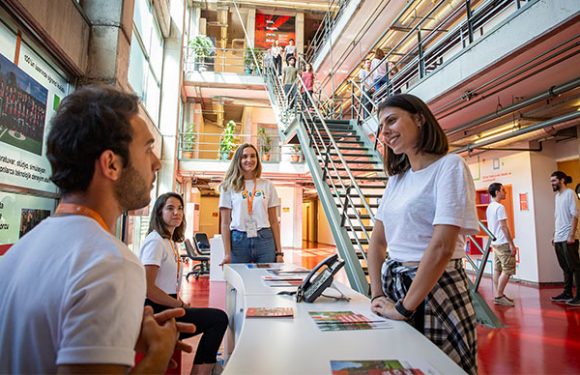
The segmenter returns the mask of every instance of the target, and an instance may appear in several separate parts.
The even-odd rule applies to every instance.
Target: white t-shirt
[[[567,188],[560,192],[556,192],[555,199],[555,229],[554,242],[560,242],[567,241],[568,238],[572,229],[572,222],[574,217],[578,217],[578,214],[575,201],[575,192],[571,189]]]
[[[273,57],[279,57],[282,51],[282,47],[278,46],[272,46],[270,50],[270,52]]]
[[[155,281],[155,285],[168,294],[176,294],[180,287],[181,275],[177,278],[178,265],[169,239],[165,239],[156,231],[152,231],[145,239],[141,248],[140,259],[143,265],[155,265],[160,267]],[[177,244],[173,243],[174,248],[179,254]],[[180,275],[183,269],[180,269]]]
[[[144,270],[138,259],[123,243],[101,228],[97,222],[88,217],[72,215],[47,218],[17,242],[0,260],[0,373],[56,373],[57,365],[76,364],[111,364],[133,366],[135,353],[134,348],[140,331],[146,288]]]
[[[381,60],[377,58],[373,58],[371,61],[371,66],[372,76],[375,81],[379,78],[381,78],[386,75],[387,71],[387,61],[384,61],[381,65]],[[373,69],[378,68],[375,70]]]
[[[254,180],[246,180],[246,188],[241,192],[237,192],[231,190],[224,191],[222,187],[219,202],[219,208],[227,208],[232,210],[230,229],[243,232],[247,232],[246,224],[249,218],[247,196],[253,192]],[[253,210],[252,217],[256,224],[258,230],[264,228],[270,228],[268,209],[279,206],[279,199],[275,187],[269,180],[261,179],[257,179],[256,194],[253,203]]]
[[[286,55],[292,54],[294,55],[296,50],[296,46],[295,45],[289,46],[291,45],[287,45],[284,50]]]
[[[461,157],[454,154],[448,154],[421,170],[414,172],[410,169],[403,174],[390,177],[377,212],[376,218],[383,223],[388,247],[389,257],[399,262],[420,261],[432,237],[435,225],[452,225],[460,227],[460,232],[452,259],[462,258],[465,254],[464,246],[465,240],[464,236],[479,233],[475,204],[475,189],[470,171]]]
[[[489,231],[496,237],[496,240],[491,243],[496,246],[506,244],[509,242],[505,235],[503,230],[501,229],[500,220],[507,220],[507,217],[505,209],[503,205],[497,202],[492,200],[492,201],[487,208],[486,213],[487,222]]]
[[[369,76],[369,72],[365,69],[361,69],[359,72],[359,80],[363,89],[366,91],[370,90],[372,86],[372,81]]]

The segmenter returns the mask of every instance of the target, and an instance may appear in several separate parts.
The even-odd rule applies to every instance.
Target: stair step
[[[352,171],[369,172],[384,172],[384,170],[383,169],[363,168],[349,168],[351,172]],[[346,171],[346,169],[344,168],[336,168],[337,171]],[[330,170],[334,172],[334,168]]]
[[[340,154],[344,157],[374,157],[374,155],[367,153],[359,153],[347,152],[349,153],[344,152]],[[329,152],[328,155],[335,157],[339,155],[338,153]]]
[[[364,194],[364,197],[367,198],[382,198],[382,194]],[[359,198],[359,197],[355,190],[353,190],[349,196],[353,198]],[[347,196],[342,192],[341,192],[337,195],[336,193],[332,193],[333,196],[343,197]]]
[[[338,145],[339,143],[339,148],[341,148],[340,145],[343,144],[355,144],[364,145],[364,142],[362,141],[358,141],[352,140],[354,141],[340,140],[335,140]],[[316,143],[320,145],[324,144],[322,143],[317,140]],[[328,139],[330,138],[326,138],[324,139]]]
[[[370,150],[366,147],[358,147],[340,146],[340,144],[338,148],[341,150]]]
[[[368,245],[369,243],[369,241],[365,239],[359,239],[358,242],[359,243],[363,245]],[[355,245],[357,244],[357,241],[355,239],[351,239],[351,243]],[[359,258],[359,259],[363,259],[361,258],[363,257]]]
[[[344,120],[328,119],[324,119],[324,121],[328,124],[326,125],[333,124],[339,125],[344,124],[349,124],[350,126],[350,120]],[[319,123],[321,122],[316,120],[313,122],[317,122]]]
[[[370,220],[370,215],[366,214],[361,214],[357,216],[356,214],[348,214],[347,216],[351,219],[356,219],[360,218],[362,220]]]
[[[380,176],[356,176],[357,181],[358,180],[377,181],[387,181],[388,179],[388,177]],[[326,178],[335,177],[337,176],[335,176],[330,176]]]
[[[354,229],[355,232],[362,232],[363,228],[362,226],[355,225],[351,227],[345,225],[345,229],[348,231],[351,231],[351,229]],[[364,226],[364,228],[367,232],[371,232],[372,231],[374,227],[372,226]]]
[[[361,203],[356,203],[351,205],[352,206],[354,206],[356,208],[367,208]],[[379,205],[377,204],[372,204],[368,203],[369,208],[378,208]]]

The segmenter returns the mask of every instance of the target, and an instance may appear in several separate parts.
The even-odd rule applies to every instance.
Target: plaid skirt
[[[473,306],[465,272],[461,260],[452,260],[436,284],[419,307],[410,323],[443,351],[455,362],[469,374],[477,374],[477,347],[476,316]],[[399,262],[387,258],[382,267],[382,285],[385,295],[395,302],[405,296],[417,271],[417,266],[413,267],[404,266]]]

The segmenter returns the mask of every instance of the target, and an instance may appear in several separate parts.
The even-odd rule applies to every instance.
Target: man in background
[[[492,198],[491,202],[487,208],[486,215],[489,230],[495,236],[495,240],[491,243],[494,253],[494,269],[493,280],[495,293],[494,304],[509,306],[514,306],[514,301],[505,295],[505,289],[511,276],[515,274],[515,257],[517,250],[515,245],[507,223],[507,217],[505,208],[500,202],[506,199],[506,193],[505,189],[501,183],[493,183],[488,187],[488,191]]]
[[[556,171],[551,174],[550,179],[553,191],[556,193],[555,198],[555,229],[553,243],[559,264],[563,271],[564,277],[564,289],[562,293],[552,298],[552,302],[565,302],[568,306],[580,307],[580,273],[579,242],[575,235],[578,222],[578,214],[575,201],[575,192],[566,186],[572,182],[572,178],[561,171]],[[573,296],[572,288],[575,278],[576,297]]]

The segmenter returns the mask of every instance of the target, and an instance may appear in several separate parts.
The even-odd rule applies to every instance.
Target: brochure
[[[275,307],[271,308],[261,307],[249,307],[246,312],[246,318],[271,318],[290,317],[294,317],[294,312],[293,308],[289,307]]]
[[[304,282],[300,279],[296,280],[272,280],[270,281],[264,280],[265,285],[271,287],[297,287],[299,286]]]
[[[302,267],[296,267],[284,266],[281,268],[274,269],[270,269],[267,271],[271,273],[274,275],[281,276],[285,275],[306,274],[310,272],[310,270]]]
[[[356,330],[383,329],[392,329],[392,324],[387,320],[377,316],[370,317],[361,313],[355,313],[351,311],[325,311],[323,312],[309,312],[309,313],[321,331],[333,331]]]
[[[355,360],[351,361],[337,360],[331,360],[331,370],[333,375],[360,375],[367,374],[388,375],[392,374],[401,375],[435,375],[439,373],[426,363],[418,361],[388,360]]]
[[[305,275],[290,275],[286,276],[286,275],[277,276],[273,276],[265,275],[266,276],[262,276],[262,279],[266,281],[292,281],[296,280],[297,281],[301,281],[304,279]]]
[[[249,263],[251,264],[247,264],[247,268],[252,269],[266,269],[273,268],[273,265],[269,263],[260,263],[254,264],[256,263]]]

